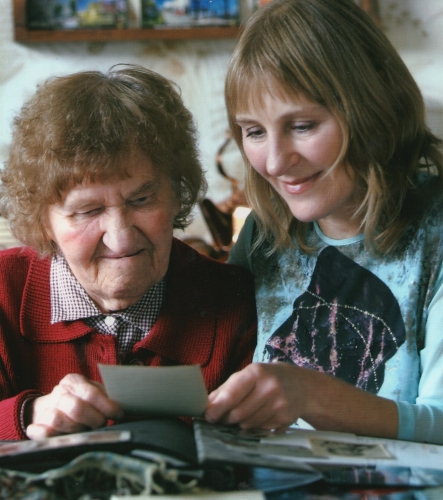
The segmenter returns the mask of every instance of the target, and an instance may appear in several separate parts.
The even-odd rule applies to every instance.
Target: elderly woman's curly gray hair
[[[191,222],[191,212],[195,204],[204,193],[206,185],[196,146],[196,132],[192,116],[184,105],[176,85],[160,75],[139,66],[119,65],[113,67],[106,73],[89,71],[51,78],[38,88],[37,92],[23,107],[13,123],[13,137],[8,160],[1,174],[0,199],[0,213],[9,220],[13,234],[24,244],[32,246],[43,256],[53,254],[54,248],[45,231],[45,219],[48,206],[61,201],[64,191],[74,185],[87,181],[93,182],[126,176],[124,157],[136,148],[142,151],[158,170],[169,176],[182,208],[174,220],[174,228],[184,228]]]

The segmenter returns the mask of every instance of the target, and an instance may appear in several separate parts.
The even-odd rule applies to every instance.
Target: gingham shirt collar
[[[50,276],[51,306],[51,324],[66,321],[74,321],[82,319],[90,326],[104,334],[118,335],[121,352],[131,349],[134,344],[143,338],[150,332],[160,313],[165,287],[165,279],[150,288],[138,302],[124,310],[109,314],[103,314],[98,308],[72,273],[66,260],[62,255],[58,254],[52,258]]]

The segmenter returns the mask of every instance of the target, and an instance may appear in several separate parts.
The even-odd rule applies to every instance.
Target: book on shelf
[[[127,0],[27,0],[26,5],[26,23],[28,29],[58,29],[62,30],[92,28],[123,28],[127,26],[128,16],[128,5]]]
[[[183,28],[213,26],[234,26],[238,24],[239,16],[239,5],[238,0],[142,0],[142,26],[146,28]]]

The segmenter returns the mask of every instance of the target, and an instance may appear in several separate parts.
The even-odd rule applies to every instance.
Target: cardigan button
[[[110,327],[111,327],[116,323],[117,319],[115,317],[111,316],[107,316],[104,320],[105,324]]]

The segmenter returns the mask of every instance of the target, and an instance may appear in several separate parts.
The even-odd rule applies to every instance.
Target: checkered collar
[[[66,321],[73,321],[95,317],[106,316],[98,308],[72,273],[66,260],[60,253],[52,257],[50,273],[51,319],[51,324]],[[130,323],[144,331],[149,331],[158,316],[165,288],[165,278],[162,281],[151,287],[137,303],[123,310],[117,314]]]

